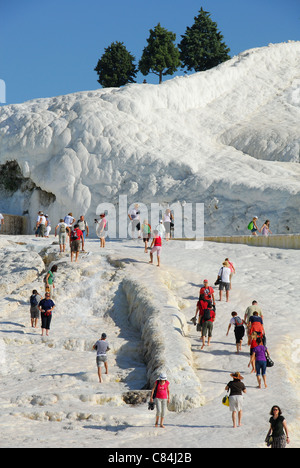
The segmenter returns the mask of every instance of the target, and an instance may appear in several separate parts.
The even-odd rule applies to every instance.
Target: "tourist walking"
[[[290,439],[289,437],[287,424],[285,419],[279,406],[275,404],[272,408],[270,412],[271,417],[269,421],[270,423],[270,428],[268,432],[267,439],[270,435],[272,439],[271,442],[271,448],[286,448],[286,444],[290,444]]]
[[[80,230],[82,231],[84,239],[84,243],[85,243],[86,237],[90,236],[89,235],[89,228],[88,224],[83,215],[81,215],[79,220],[77,222],[78,225]]]
[[[100,221],[97,221],[96,233],[97,235],[100,239],[100,248],[105,248],[106,230],[105,230],[107,223],[106,216],[105,218],[105,213],[101,213],[100,216]]]
[[[158,231],[159,235],[162,239],[164,238],[166,234],[166,230],[163,224],[163,222],[161,219],[158,225],[157,225],[155,229]]]
[[[48,214],[45,214],[46,222],[45,233],[45,237],[48,238],[49,238],[49,237],[51,230],[51,222]]]
[[[201,335],[202,343],[201,350],[204,349],[207,335],[208,335],[208,341],[207,346],[210,346],[212,335],[213,328],[213,324],[215,320],[216,315],[212,305],[212,301],[208,301],[207,303],[207,307],[199,310],[199,321],[201,328]]]
[[[72,212],[68,213],[64,218],[64,221],[70,229],[71,228],[72,228],[73,223],[74,225],[75,219],[72,214]]]
[[[163,216],[163,220],[162,220],[165,230],[165,235],[166,241],[169,241],[171,233],[171,228],[172,216],[170,208],[165,211],[165,213]]]
[[[232,287],[232,280],[233,276],[236,272],[235,268],[233,264],[229,259],[230,258],[226,258],[225,261],[226,262],[227,262],[229,267],[231,271],[230,276],[230,291]]]
[[[261,232],[257,225],[258,216],[254,216],[252,220],[248,225],[248,229],[251,231],[252,235],[257,236],[257,232]]]
[[[70,234],[70,240],[71,258],[71,262],[73,262],[73,257],[75,253],[75,262],[79,261],[78,260],[79,253],[80,249],[80,243],[82,246],[82,250],[84,250],[84,240],[83,235],[81,230],[79,229],[78,224],[75,224],[73,229]]]
[[[231,326],[234,326],[234,331],[236,342],[236,346],[237,352],[236,350],[237,355],[241,351],[243,338],[245,334],[244,321],[243,319],[238,316],[237,312],[233,311],[231,314],[232,317],[230,321],[226,335],[227,336],[228,336]]]
[[[203,284],[204,286],[200,288],[199,296],[199,300],[206,301],[212,301],[213,305],[215,305],[215,302],[214,291],[213,287],[209,286],[208,281],[207,279],[204,279]]]
[[[40,217],[39,215],[38,228],[38,236],[41,237],[45,237],[46,227],[46,225],[47,221],[45,216],[41,211]]]
[[[55,228],[55,236],[56,238],[58,232],[59,238],[60,253],[65,253],[67,237],[70,233],[70,229],[63,219],[60,219],[60,221]]]
[[[170,384],[165,373],[162,373],[159,377],[154,386],[151,393],[150,402],[153,402],[155,399],[156,411],[156,416],[155,427],[157,427],[160,420],[160,427],[165,429],[164,422],[165,415],[166,413],[167,405],[170,401],[170,395],[169,386]]]
[[[153,255],[156,251],[157,253],[157,266],[160,267],[160,258],[162,246],[162,240],[157,230],[155,230],[153,234],[154,236],[153,240],[150,247],[151,248],[150,255],[150,259],[149,263],[152,264],[153,264]]]
[[[229,375],[234,379],[229,382],[225,388],[225,390],[230,392],[229,397],[229,408],[232,413],[233,428],[237,428],[236,421],[236,415],[238,412],[238,426],[242,426],[242,420],[243,398],[243,393],[246,393],[246,388],[243,382],[242,383],[243,378],[239,372],[234,373]]]
[[[40,224],[40,219],[42,212],[40,211],[38,211],[37,219],[36,220],[35,235],[37,237],[39,236]]]
[[[102,382],[101,368],[103,364],[105,368],[105,373],[107,376],[108,372],[107,353],[110,349],[109,344],[106,340],[107,336],[104,332],[103,334],[102,332],[101,339],[96,342],[93,347],[93,349],[97,351],[97,355],[96,360],[98,372],[99,383],[103,383]]]
[[[223,265],[219,271],[218,275],[219,287],[219,300],[222,301],[222,293],[223,289],[225,289],[226,297],[226,302],[230,301],[229,300],[230,280],[230,276],[231,270],[230,270],[228,262],[223,262]]]
[[[147,222],[149,221],[145,219],[143,223],[141,228],[144,245],[144,252],[147,253],[148,253],[148,242],[150,241],[151,235],[151,225]]]
[[[273,234],[272,233],[270,229],[270,220],[266,220],[262,227],[261,228],[261,234],[266,237],[270,236],[269,235],[269,234]]]
[[[58,268],[57,265],[55,265],[51,267],[51,268],[48,272],[45,278],[45,292],[49,292],[50,293],[50,297],[53,298],[54,297],[55,281],[55,273],[56,273]]]
[[[43,298],[39,303],[39,309],[41,313],[41,320],[42,322],[41,326],[42,330],[42,336],[44,336],[44,332],[46,332],[46,336],[49,336],[50,326],[52,317],[52,313],[54,309],[55,305],[55,304],[50,297],[50,292],[46,292],[44,300]]]
[[[262,338],[258,337],[256,340],[257,346],[253,349],[253,353],[252,353],[250,362],[254,368],[254,364],[255,362],[256,375],[258,384],[258,388],[261,389],[261,375],[263,380],[265,388],[267,388],[266,375],[267,365],[267,361],[266,354],[269,355],[269,353],[267,349],[262,343]]]
[[[33,290],[29,300],[30,302],[30,309],[31,323],[31,327],[36,328],[37,328],[37,325],[40,314],[39,307],[39,303],[42,299],[41,295],[39,294],[37,290]]]
[[[128,216],[131,222],[131,233],[133,240],[135,237],[135,230],[139,231],[138,232],[138,238],[141,238],[141,234],[140,217],[139,204],[136,203],[132,209],[128,212]]]

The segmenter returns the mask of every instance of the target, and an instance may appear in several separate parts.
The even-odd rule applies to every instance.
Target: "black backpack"
[[[213,309],[208,309],[208,308],[204,310],[203,319],[204,323],[205,322],[209,320],[210,320],[211,316],[211,310]]]
[[[33,307],[38,305],[38,301],[37,300],[36,295],[32,295],[30,298],[30,303],[32,307]]]

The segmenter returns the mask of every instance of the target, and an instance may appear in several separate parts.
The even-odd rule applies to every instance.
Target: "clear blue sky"
[[[125,46],[136,58],[136,64],[140,58],[150,31],[159,21],[163,27],[177,34],[176,43],[179,43],[188,26],[192,25],[201,7],[210,12],[212,20],[217,23],[232,56],[248,49],[291,40],[300,40],[300,0],[126,0],[0,0],[0,79],[4,80],[6,88],[6,104],[20,103],[30,99],[47,97],[100,88],[94,69],[105,48],[115,41],[124,42]],[[158,83],[158,77],[149,74],[146,78],[148,83]],[[139,73],[137,81],[141,83],[145,77]]]

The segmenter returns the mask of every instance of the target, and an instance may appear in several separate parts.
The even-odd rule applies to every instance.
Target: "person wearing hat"
[[[110,350],[109,345],[109,344],[106,340],[107,336],[104,332],[103,334],[102,332],[101,339],[99,340],[94,344],[93,349],[97,351],[97,357],[96,359],[98,371],[99,382],[102,383],[101,368],[104,363],[105,371],[106,376],[108,374],[108,370],[107,357],[106,352]]]
[[[242,383],[243,378],[239,372],[236,372],[229,375],[234,379],[229,382],[225,388],[226,391],[230,391],[229,398],[229,408],[232,413],[233,428],[236,428],[236,414],[238,411],[238,426],[241,426],[242,416],[243,393],[246,393],[246,388],[243,382]]]
[[[163,428],[165,427],[163,423],[164,421],[166,409],[168,404],[170,400],[169,386],[169,382],[165,373],[161,373],[152,390],[150,400],[151,404],[155,399],[156,411],[156,418],[155,427],[157,427],[160,419],[160,427]]]

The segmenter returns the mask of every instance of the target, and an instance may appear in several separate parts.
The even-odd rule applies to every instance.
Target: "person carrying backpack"
[[[258,217],[256,216],[255,215],[248,225],[248,230],[250,230],[252,234],[252,235],[257,236],[257,231],[260,232],[261,232],[257,225],[257,221]]]
[[[238,316],[237,312],[234,311],[231,313],[232,317],[229,324],[226,336],[228,336],[229,332],[230,329],[232,325],[235,327],[234,330],[236,341],[236,346],[237,350],[236,354],[239,354],[239,351],[241,351],[243,336],[244,338],[245,332],[244,323],[245,323],[243,319]]]
[[[30,302],[30,309],[31,323],[31,327],[36,328],[37,328],[37,324],[39,317],[39,310],[38,305],[42,298],[39,294],[37,290],[33,290],[29,300]]]
[[[208,333],[208,341],[207,345],[210,346],[211,338],[212,338],[213,324],[214,321],[216,316],[214,308],[211,301],[207,301],[207,306],[206,308],[199,311],[199,315],[201,328],[202,337],[201,335],[202,343],[202,345],[201,349],[203,349],[205,345],[205,340]]]
[[[73,262],[73,256],[75,252],[75,262],[77,262],[80,249],[80,243],[82,243],[82,250],[84,250],[84,239],[82,231],[79,228],[78,224],[75,224],[73,229],[70,234],[70,240],[71,258],[71,262]]]

